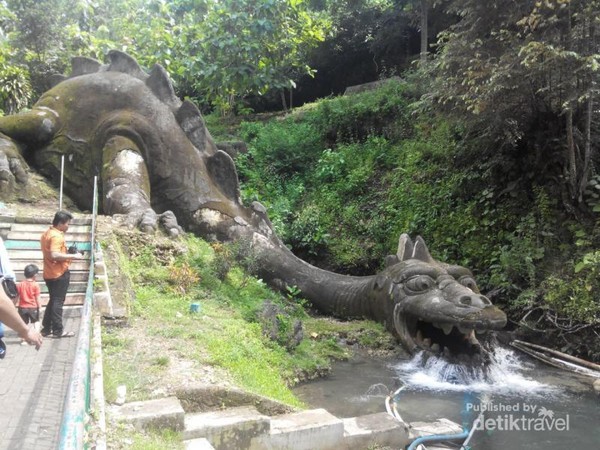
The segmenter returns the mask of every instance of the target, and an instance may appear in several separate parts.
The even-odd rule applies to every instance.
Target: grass
[[[141,433],[137,432],[127,425],[119,424],[112,432],[110,437],[112,443],[109,448],[117,450],[123,449],[134,450],[183,450],[185,447],[182,441],[181,434],[168,430],[165,431],[151,430],[146,433]]]
[[[306,406],[292,393],[291,386],[298,382],[328,372],[332,359],[344,359],[350,356],[348,349],[340,345],[339,338],[367,335],[373,346],[390,337],[380,325],[368,321],[338,322],[325,318],[311,318],[304,309],[302,300],[296,296],[285,297],[271,290],[260,280],[250,276],[232,262],[231,267],[222,280],[217,275],[217,264],[224,253],[220,243],[214,247],[195,236],[186,236],[180,243],[170,244],[166,241],[138,243],[139,237],[135,233],[118,235],[110,240],[116,251],[121,277],[132,285],[134,295],[129,297],[129,327],[103,327],[103,349],[105,393],[108,402],[114,402],[118,385],[126,385],[128,402],[156,397],[156,391],[167,388],[179,360],[186,360],[197,366],[210,367],[223,372],[230,382],[248,391],[300,408]],[[281,306],[290,314],[291,320],[300,319],[304,325],[304,338],[297,347],[290,350],[266,337],[257,317],[265,300]],[[172,448],[168,436],[164,447],[153,447],[155,441],[165,439],[161,434],[137,438],[130,448]],[[190,303],[200,303],[200,313],[190,313]],[[195,283],[185,282],[191,278]]]

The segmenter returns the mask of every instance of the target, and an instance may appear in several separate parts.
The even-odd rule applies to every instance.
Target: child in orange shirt
[[[40,299],[41,293],[40,288],[36,280],[36,275],[39,271],[39,268],[34,264],[28,264],[23,271],[26,279],[22,281],[16,286],[19,293],[19,299],[17,305],[19,314],[26,324],[32,324],[36,332],[39,331],[40,324],[39,319],[39,315],[41,304]],[[21,344],[27,344],[22,339]]]

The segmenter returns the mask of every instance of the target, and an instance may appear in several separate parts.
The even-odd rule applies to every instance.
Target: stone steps
[[[263,415],[253,406],[243,406],[208,412],[184,413],[180,402],[175,396],[170,398],[129,403],[112,407],[113,416],[118,420],[133,424],[137,428],[170,429],[183,432],[183,438],[187,450],[227,450],[231,449],[242,450],[282,449],[291,450],[315,450],[364,449],[374,445],[396,448],[403,448],[410,443],[408,426],[397,421],[384,412],[346,419],[337,418],[322,408],[272,416]]]
[[[269,434],[271,427],[271,421],[269,417],[261,414],[253,407],[247,406],[242,406],[225,410],[197,413],[190,413],[185,415],[183,438],[189,440],[204,438],[208,440],[215,449],[220,450],[236,448],[236,449],[251,448],[252,440],[260,436]]]
[[[270,433],[254,439],[257,446],[252,448],[272,448],[279,449],[312,450],[317,448],[321,450],[333,450],[345,447],[341,445],[344,437],[344,422],[323,409],[314,409],[272,417]]]
[[[36,264],[42,273],[43,267],[43,257],[40,246],[40,237],[48,228],[54,215],[46,217],[41,216],[16,216],[8,214],[0,214],[0,233],[8,253],[12,269],[18,282],[24,279],[23,269],[29,264]],[[71,280],[65,302],[67,306],[83,305],[89,276],[91,227],[92,220],[90,216],[76,216],[71,222],[67,235],[67,245],[76,244],[79,250],[86,252],[87,259],[73,261],[70,266]],[[36,278],[41,290],[42,307],[46,305],[49,299],[46,285],[40,272]]]

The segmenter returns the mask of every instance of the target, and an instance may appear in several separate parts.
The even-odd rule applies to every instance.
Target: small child
[[[39,268],[34,264],[28,264],[23,271],[26,279],[22,281],[16,286],[19,293],[19,299],[17,305],[18,309],[18,313],[26,324],[32,324],[35,330],[39,331],[40,324],[39,319],[39,315],[41,304],[40,299],[41,293],[40,288],[36,280],[36,275],[39,271]],[[26,343],[23,339],[20,344],[25,345]]]

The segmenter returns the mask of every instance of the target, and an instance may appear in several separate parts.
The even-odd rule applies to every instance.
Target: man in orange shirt
[[[68,229],[73,216],[68,211],[58,211],[55,215],[51,226],[41,237],[41,246],[44,260],[43,277],[49,292],[49,299],[42,322],[42,336],[51,336],[57,338],[74,336],[73,331],[65,332],[63,328],[63,307],[70,281],[69,267],[73,259],[83,259],[83,254],[69,254],[65,243],[64,234]]]

